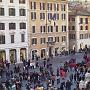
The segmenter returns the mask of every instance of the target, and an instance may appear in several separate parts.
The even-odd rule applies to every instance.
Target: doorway
[[[37,50],[33,50],[32,53],[32,60],[35,60],[36,56]]]

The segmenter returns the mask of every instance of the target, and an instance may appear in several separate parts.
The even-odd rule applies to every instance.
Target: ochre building
[[[29,0],[29,32],[28,30],[29,34],[29,50],[30,48],[29,53],[30,59],[33,59],[31,60],[38,58],[36,57],[44,58],[48,58],[48,57],[53,55],[54,56],[60,54],[60,52],[68,51],[68,45],[69,47],[68,42],[69,44],[68,39],[68,5],[67,0]]]

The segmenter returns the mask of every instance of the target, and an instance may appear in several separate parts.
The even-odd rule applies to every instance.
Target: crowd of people
[[[76,62],[76,59],[73,59],[73,58],[69,61],[65,61],[63,64],[63,66],[56,67],[56,72],[53,67],[52,59],[44,60],[40,65],[38,61],[36,61],[36,67],[30,66],[30,62],[29,59],[26,63],[26,61],[23,61],[23,65],[14,64],[12,68],[10,65],[10,63],[6,62],[4,66],[5,66],[2,70],[1,68],[0,75],[0,89],[3,90],[14,90],[13,88],[15,88],[15,90],[24,90],[21,88],[24,87],[27,89],[25,90],[39,90],[36,88],[40,87],[42,89],[40,90],[88,90],[88,88],[86,89],[80,85],[80,81],[84,81],[85,79],[85,75],[88,70],[87,66],[86,65],[87,62],[85,61],[87,57],[87,55],[84,55],[84,58],[85,60],[79,63]],[[5,78],[5,80],[1,79],[4,78]],[[72,86],[74,86],[73,89],[72,88]],[[87,85],[86,87],[88,87]]]

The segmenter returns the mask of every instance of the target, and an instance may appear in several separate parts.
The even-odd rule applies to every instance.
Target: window
[[[65,20],[66,18],[66,14],[63,13],[62,16],[62,20]]]
[[[43,33],[45,32],[45,26],[40,26],[40,32]]]
[[[66,26],[64,25],[62,25],[62,32],[66,32]]]
[[[25,42],[25,34],[21,34],[21,42]]]
[[[54,11],[59,11],[59,4],[54,4]]]
[[[42,20],[43,19],[44,21],[45,17],[45,13],[40,13],[40,19]]]
[[[45,3],[40,3],[40,10],[45,10]]]
[[[0,35],[0,44],[5,44],[5,35]]]
[[[32,26],[32,33],[35,33],[35,26]]]
[[[85,30],[88,30],[88,26],[85,26]]]
[[[26,23],[22,22],[21,24],[20,22],[20,29],[26,29]]]
[[[65,11],[66,9],[66,5],[62,4],[61,5],[61,11]]]
[[[85,34],[85,39],[89,38],[88,37],[88,33]]]
[[[71,26],[68,26],[68,30],[71,30]]]
[[[13,3],[13,0],[10,0],[10,3]]]
[[[16,24],[14,23],[9,23],[9,30],[14,29],[16,29]]]
[[[48,13],[48,20],[52,19],[52,13]]]
[[[40,41],[41,44],[45,44],[46,40],[45,38],[41,38]]]
[[[71,19],[72,18],[68,17],[68,21],[71,21]]]
[[[56,26],[56,22],[54,20],[54,28]]]
[[[0,23],[0,30],[5,30],[5,23]]]
[[[56,32],[58,32],[58,26],[56,26]]]
[[[62,42],[65,42],[66,40],[66,36],[62,36]]]
[[[52,10],[52,3],[47,3],[47,8],[49,11]]]
[[[69,37],[69,39],[75,39],[75,37],[76,39],[75,34],[70,34]]]
[[[59,42],[59,37],[55,37],[55,42]]]
[[[83,18],[80,18],[80,24],[83,24]]]
[[[59,14],[58,13],[54,13],[54,15],[52,17],[53,20],[59,20]]]
[[[20,5],[21,4],[25,4],[25,0],[19,0]]]
[[[0,8],[0,16],[4,16],[4,8]]]
[[[36,12],[31,12],[31,19],[34,20],[36,19]]]
[[[85,18],[85,24],[88,24],[88,18]]]
[[[15,8],[9,8],[9,16],[15,16]]]
[[[53,42],[53,37],[48,37],[48,42]]]
[[[72,18],[72,21],[75,21],[75,18]]]
[[[36,9],[36,2],[31,2],[31,9]]]
[[[11,43],[14,43],[14,35],[11,35]]]
[[[72,30],[75,30],[75,26],[72,26]]]
[[[83,30],[83,26],[80,26],[80,30]]]
[[[53,32],[53,26],[48,26],[48,32]]]
[[[82,34],[80,34],[80,39],[84,39],[84,35]]]
[[[26,10],[24,9],[19,9],[19,15],[22,16],[26,16]]]
[[[37,38],[32,38],[32,45],[35,44],[37,44]]]

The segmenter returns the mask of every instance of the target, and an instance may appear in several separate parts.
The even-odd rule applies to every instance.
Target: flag
[[[53,17],[52,15],[52,20],[56,20],[56,14],[54,13]]]

